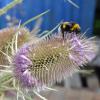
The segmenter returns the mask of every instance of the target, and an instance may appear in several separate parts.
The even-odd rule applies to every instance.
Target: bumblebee
[[[70,33],[75,32],[76,34],[80,33],[81,29],[79,25],[80,24],[78,24],[74,22],[65,22],[61,23],[61,24],[58,30],[58,32],[59,30],[61,34],[62,32],[62,37],[65,38],[63,37],[67,34],[65,33]]]

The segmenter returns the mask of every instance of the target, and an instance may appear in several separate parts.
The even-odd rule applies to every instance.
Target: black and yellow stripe
[[[59,28],[60,29],[60,33],[61,31],[63,38],[66,33],[70,33],[75,32],[76,34],[80,33],[80,29],[81,29],[79,25],[80,24],[78,24],[74,22],[65,22],[61,23],[61,24]]]

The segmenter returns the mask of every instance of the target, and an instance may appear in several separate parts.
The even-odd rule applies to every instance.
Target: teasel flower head
[[[6,53],[10,55],[11,54],[11,50],[10,46],[11,48],[11,43],[14,42],[15,35],[18,34],[18,39],[17,43],[18,45],[17,46],[19,47],[24,44],[24,43],[29,41],[31,36],[30,32],[27,28],[23,27],[14,26],[16,27],[12,27],[1,29],[0,32],[0,50],[5,52]],[[0,52],[0,64],[5,65],[3,64],[8,64],[6,57]]]
[[[20,42],[19,40],[20,43],[24,41],[26,38],[27,42],[29,40],[27,39],[30,34],[29,30],[27,28],[23,27],[22,28],[17,26],[13,26],[15,27],[11,27],[5,28],[0,30],[0,47],[5,46],[3,45],[7,44],[7,42],[11,41],[11,40],[15,34],[19,32],[19,36]]]
[[[70,75],[78,71],[79,70],[79,66],[82,66],[87,63],[91,61],[95,56],[97,51],[97,47],[93,38],[88,38],[88,39],[84,36],[77,34],[74,32],[70,33],[67,33],[65,38],[64,40],[61,36],[55,35],[52,36],[48,39],[42,39],[42,40],[35,43],[29,44],[31,43],[24,44],[13,57],[13,62],[14,74],[17,80],[19,80],[23,87],[30,88],[32,88],[37,91],[40,91],[48,87],[48,86],[52,86],[56,81],[60,81]]]

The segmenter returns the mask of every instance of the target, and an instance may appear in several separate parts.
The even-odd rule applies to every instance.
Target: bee
[[[70,33],[75,32],[76,34],[80,33],[81,30],[80,25],[74,22],[65,22],[61,23],[61,24],[58,29],[58,30],[62,35],[63,39],[67,33]]]

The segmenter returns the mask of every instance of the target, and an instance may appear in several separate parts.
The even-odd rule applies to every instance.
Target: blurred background
[[[90,37],[96,34],[98,43],[100,46],[100,0],[72,0],[73,2],[79,6],[79,8],[74,6],[71,2],[70,4],[70,0],[23,0],[23,2],[22,3],[17,5],[10,10],[5,13],[4,15],[0,16],[0,29],[7,27],[13,26],[14,25],[18,25],[20,20],[22,24],[23,23],[30,18],[39,14],[49,9],[50,11],[42,17],[41,31],[39,32],[43,32],[45,30],[50,30],[54,28],[59,22],[64,21],[74,21],[80,24],[82,31],[83,32],[84,32],[88,29],[87,33],[85,34],[89,37]],[[51,91],[52,92],[48,92],[44,93],[44,96],[48,98],[48,100],[100,100],[100,94],[99,96],[100,90],[100,52],[98,52],[98,54],[96,58],[90,63],[86,66],[83,68],[89,70],[87,71],[93,70],[93,72],[91,73],[81,73],[75,74],[69,78],[65,80],[62,80],[62,82],[54,84],[54,88],[56,88],[61,91],[55,93]],[[0,8],[2,8],[8,4],[9,3],[13,1],[14,0],[0,0]],[[36,23],[36,21],[32,21],[32,22],[25,26],[28,28],[29,28],[31,31]],[[36,100],[39,100],[39,98],[36,98]]]

